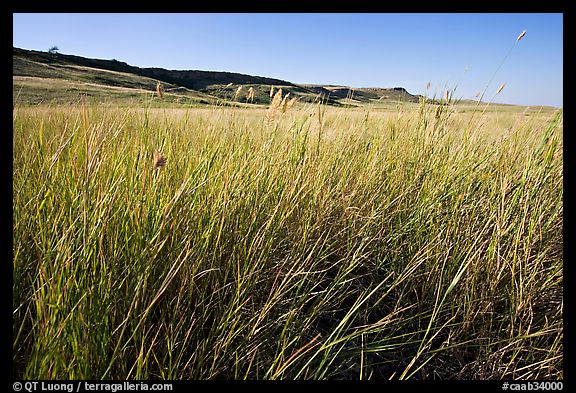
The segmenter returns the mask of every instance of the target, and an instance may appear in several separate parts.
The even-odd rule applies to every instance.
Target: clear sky
[[[431,81],[430,93],[457,86],[456,97],[470,98],[484,89],[507,54],[507,59],[495,75],[486,92],[485,100],[490,99],[503,82],[507,85],[494,101],[522,105],[563,105],[563,14],[368,14],[356,13],[264,14],[36,14],[13,14],[13,46],[21,48],[46,51],[53,46],[58,46],[60,53],[96,58],[121,60],[135,66],[236,72],[281,79],[296,83],[334,84],[356,87],[405,87],[411,94],[425,94],[426,84]],[[527,30],[525,37],[509,52],[522,30]]]

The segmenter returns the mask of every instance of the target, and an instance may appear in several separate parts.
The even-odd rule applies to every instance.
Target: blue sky
[[[424,94],[427,82],[431,82],[430,93],[457,86],[456,97],[471,98],[485,88],[505,56],[510,54],[489,85],[484,99],[490,99],[502,83],[506,83],[505,89],[495,98],[495,102],[529,105],[563,106],[563,14],[345,14],[341,13],[283,14],[69,14],[13,14],[13,46],[22,48],[47,51],[51,46],[58,46],[61,53],[124,61],[134,66],[226,71],[277,78],[296,83],[336,84],[357,87],[405,87],[411,94]],[[526,36],[509,52],[522,30],[527,30]]]

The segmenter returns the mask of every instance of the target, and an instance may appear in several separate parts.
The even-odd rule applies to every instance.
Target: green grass
[[[563,377],[562,112],[486,112],[482,116],[456,112],[458,107],[411,104],[393,110],[328,108],[321,106],[301,106],[266,122],[266,109],[207,108],[203,109],[137,108],[125,109],[95,105],[20,107],[13,111],[13,373],[16,379],[62,379],[434,379],[559,379]],[[152,170],[155,148],[167,157],[166,167]]]

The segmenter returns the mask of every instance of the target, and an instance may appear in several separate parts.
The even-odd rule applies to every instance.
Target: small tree
[[[48,51],[48,53],[53,54],[54,54],[58,53],[59,49],[57,46],[55,46],[51,47]]]

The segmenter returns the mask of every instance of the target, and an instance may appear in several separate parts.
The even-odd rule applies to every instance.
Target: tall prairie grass
[[[402,114],[362,109],[332,109],[321,106],[296,106],[267,121],[266,111],[223,108],[175,110],[120,110],[98,106],[36,108],[16,107],[13,114],[13,371],[15,378],[38,379],[460,379],[558,379],[563,377],[563,232],[562,113],[486,112],[470,121],[471,113],[456,113],[458,107],[423,104],[404,108]],[[160,152],[165,160],[159,167],[155,164]]]

